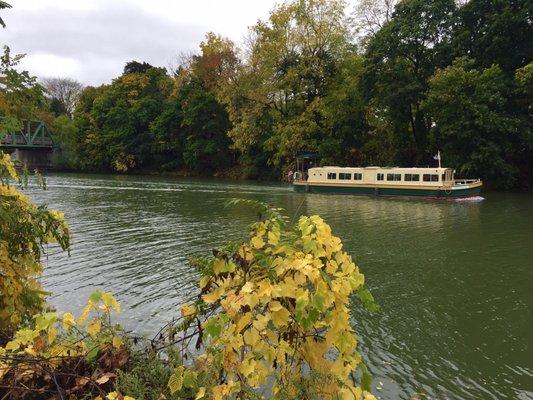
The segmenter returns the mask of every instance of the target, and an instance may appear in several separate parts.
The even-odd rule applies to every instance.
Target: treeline
[[[531,130],[533,79],[533,29],[533,3],[526,0],[472,0],[460,3],[453,0],[360,0],[355,12],[348,12],[342,0],[294,0],[277,5],[268,18],[251,27],[245,45],[241,49],[227,39],[209,32],[201,45],[198,54],[184,58],[178,67],[170,71],[135,61],[127,64],[122,75],[105,85],[85,88],[80,94],[72,115],[55,119],[53,127],[63,150],[61,162],[67,168],[90,171],[110,171],[185,170],[200,174],[229,172],[251,179],[278,179],[294,166],[295,155],[307,152],[318,153],[323,164],[424,166],[434,165],[433,156],[440,149],[445,165],[455,168],[461,177],[480,177],[493,187],[531,187],[533,137]]]

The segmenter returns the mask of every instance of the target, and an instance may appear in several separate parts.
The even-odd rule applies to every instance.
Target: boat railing
[[[306,182],[307,180],[307,175],[306,173],[298,172],[298,171],[294,173],[292,178],[293,180],[293,182]]]
[[[455,185],[466,185],[474,183],[476,183],[480,182],[480,179],[456,179],[454,182]]]

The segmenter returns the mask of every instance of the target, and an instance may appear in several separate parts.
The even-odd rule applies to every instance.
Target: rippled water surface
[[[197,274],[186,263],[190,256],[207,254],[211,249],[229,240],[243,239],[254,216],[250,210],[222,206],[227,199],[238,197],[263,200],[285,208],[290,215],[317,213],[324,217],[357,261],[382,309],[380,314],[370,315],[355,308],[354,324],[361,338],[361,346],[374,378],[375,393],[382,399],[533,399],[533,355],[529,346],[532,330],[533,196],[525,194],[488,193],[482,202],[444,202],[398,198],[379,198],[293,193],[289,186],[213,180],[69,174],[48,176],[48,191],[28,190],[32,198],[64,212],[72,232],[73,240],[70,257],[50,247],[43,284],[53,295],[51,301],[59,310],[79,312],[87,296],[97,287],[114,292],[126,310],[119,321],[130,329],[148,335],[179,312],[179,305],[196,295]]]

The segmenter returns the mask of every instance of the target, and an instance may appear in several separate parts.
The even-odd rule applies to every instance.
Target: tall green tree
[[[434,137],[435,146],[443,150],[447,165],[455,167],[460,176],[473,176],[489,179],[491,184],[506,187],[513,187],[519,171],[513,161],[517,156],[516,151],[525,144],[519,121],[507,112],[511,89],[501,68],[495,64],[489,68],[480,70],[473,68],[474,62],[466,57],[456,60],[451,66],[439,71],[430,80],[430,88],[428,96],[424,103],[424,110],[431,114],[435,122],[432,129]]]
[[[428,137],[432,118],[422,109],[421,104],[427,94],[428,80],[438,67],[446,66],[450,63],[451,38],[454,21],[453,17],[456,7],[454,0],[404,0],[397,5],[391,19],[369,41],[365,57],[366,71],[364,81],[365,98],[375,107],[374,113],[384,115],[389,121],[395,137],[396,161],[402,164],[425,163],[430,153],[428,149]]]
[[[531,61],[533,50],[533,3],[528,0],[471,0],[458,10],[456,26],[454,30],[454,50],[457,56],[468,56],[474,60],[476,67],[488,68],[495,64],[499,65],[503,72],[512,80],[515,70],[524,66]]]
[[[200,173],[212,172],[225,168],[231,164],[231,155],[229,149],[230,141],[227,135],[230,124],[227,113],[224,108],[217,100],[213,92],[206,89],[193,75],[180,89],[178,100],[181,104],[182,121],[181,126],[184,137],[183,160],[186,167],[193,171]]]
[[[104,157],[100,157],[102,163],[101,168],[112,169],[124,172],[130,169],[148,167],[153,160],[152,155],[154,144],[154,137],[150,129],[150,125],[160,113],[166,99],[169,95],[172,88],[171,79],[163,68],[150,68],[142,72],[128,72],[116,79],[109,85],[105,85],[101,87],[92,102],[89,114],[89,121],[81,123],[80,127],[90,131],[80,133],[94,143],[99,143],[98,147],[104,151]]]

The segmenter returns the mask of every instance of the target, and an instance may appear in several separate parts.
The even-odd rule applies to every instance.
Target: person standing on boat
[[[294,171],[290,170],[287,175],[288,182],[292,182],[293,178],[293,172]]]

